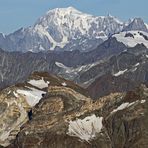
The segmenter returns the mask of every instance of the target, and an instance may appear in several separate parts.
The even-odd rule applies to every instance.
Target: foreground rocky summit
[[[41,74],[35,73],[24,83],[13,86],[6,89],[1,92],[0,97],[1,118],[0,125],[0,145],[4,147],[15,148],[88,148],[136,148],[147,148],[148,144],[148,96],[148,89],[146,86],[142,86],[134,91],[131,91],[126,94],[122,93],[115,93],[99,99],[95,101],[88,97],[85,91],[80,87],[69,81],[43,73]]]
[[[0,145],[5,147],[9,145],[16,137],[19,132],[20,132],[20,128],[27,122],[28,122],[29,118],[31,119],[32,108],[34,108],[40,101],[48,91],[48,86],[52,87],[53,86],[61,87],[60,86],[66,87],[66,86],[83,94],[87,94],[85,90],[82,88],[69,81],[64,80],[64,79],[53,76],[48,75],[48,73],[38,73],[36,72],[30,76],[26,82],[9,87],[5,89],[0,92],[0,118],[1,116],[0,125]]]

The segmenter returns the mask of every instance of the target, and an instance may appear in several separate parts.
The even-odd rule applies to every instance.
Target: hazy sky
[[[59,7],[65,7],[72,6],[81,11],[95,15],[99,16],[100,15],[106,15],[109,13],[112,15],[116,16],[122,20],[128,20],[128,18],[137,17],[142,17],[147,24],[148,22],[148,0],[0,0],[0,32],[5,33],[9,33],[14,31],[22,27],[24,27],[32,25],[39,17],[43,15],[50,9],[56,8]]]

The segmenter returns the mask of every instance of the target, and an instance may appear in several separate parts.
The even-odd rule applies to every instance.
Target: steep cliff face
[[[110,137],[112,142],[112,147],[116,147],[137,148],[146,148],[148,145],[148,140],[147,142],[148,136],[148,118],[147,120],[148,114],[148,108],[147,110],[148,105],[147,101],[148,97],[148,89],[143,87],[136,90],[134,91],[136,92],[131,91],[127,93],[123,100],[122,104],[118,105],[111,113],[106,119],[106,126]]]
[[[33,113],[32,120],[25,124],[19,133],[15,141],[8,147],[11,148],[23,147],[26,148],[49,148],[93,148],[97,147],[106,148],[126,148],[146,148],[148,145],[147,137],[148,129],[148,119],[147,121],[148,111],[147,109],[148,105],[148,88],[142,86],[136,90],[123,94],[119,93],[111,94],[96,101],[92,101],[91,99],[86,97],[71,89],[64,86],[52,86],[48,88],[48,92],[44,98],[33,108]]]
[[[147,27],[141,18],[134,18],[129,25],[126,26],[123,30],[125,31],[138,30],[147,32]]]
[[[29,106],[24,98],[25,97],[21,97],[17,98],[16,96],[15,89],[13,88],[8,88],[0,93],[0,119],[1,117],[0,124],[0,145],[5,147],[9,145],[16,137],[16,136],[20,130],[21,126],[28,121],[28,118],[27,113],[30,109],[30,106]]]
[[[46,89],[48,86],[48,81],[47,81],[42,77],[36,77],[36,79],[35,79],[32,77],[29,78],[27,82],[13,86],[10,87],[1,91],[0,94],[0,115],[1,119],[0,122],[0,145],[5,147],[9,145],[16,137],[19,132],[21,127],[29,120],[28,113],[30,112],[31,108],[35,106],[40,100],[43,96],[42,95],[46,94]]]

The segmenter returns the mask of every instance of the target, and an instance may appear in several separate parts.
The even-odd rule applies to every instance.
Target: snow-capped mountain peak
[[[148,32],[147,26],[145,25],[144,21],[140,18],[134,18],[129,24],[128,26],[124,28],[124,31],[128,31],[137,30]]]
[[[47,27],[49,28],[50,23],[54,24],[61,27],[67,27],[70,29],[79,29],[80,32],[84,34],[84,32],[89,31],[89,30],[92,26],[90,25],[95,24],[97,27],[97,29],[100,28],[100,30],[99,32],[106,27],[110,26],[109,25],[108,23],[113,24],[122,24],[124,23],[120,21],[115,17],[110,15],[104,16],[95,16],[88,14],[82,12],[72,7],[67,7],[69,8],[58,8],[51,10],[48,11],[43,17],[39,18],[37,22],[36,21],[35,26],[38,25],[42,25],[43,27]]]
[[[45,27],[46,27],[45,24],[48,25],[50,24],[47,24],[53,22],[57,24],[55,25],[60,25],[66,23],[66,24],[68,23],[72,23],[72,21],[77,21],[74,19],[81,19],[79,18],[83,19],[81,18],[85,19],[83,18],[87,19],[90,18],[90,19],[94,16],[87,14],[83,13],[80,11],[72,7],[67,7],[69,8],[56,8],[48,11],[43,17],[39,18],[35,24],[35,25],[40,24],[41,24]],[[68,21],[70,22],[67,22]]]
[[[123,22],[117,18],[118,17],[113,16],[109,13],[106,17],[107,19],[111,19],[118,23],[122,25],[125,23]],[[104,16],[104,18],[105,18],[105,17]]]
[[[57,8],[50,10],[45,14],[49,15],[51,13],[55,13],[68,14],[85,14],[83,13],[82,12],[78,10],[73,7],[68,7],[66,8]]]
[[[80,45],[79,49],[86,50],[93,48],[94,48],[100,43],[107,39],[108,35],[113,34],[122,30],[123,28],[123,23],[116,18],[110,15],[108,16],[103,16],[105,17],[99,16],[99,17],[84,13],[72,7],[67,7],[69,8],[58,8],[51,10],[48,11],[45,16],[40,17],[32,28],[33,32],[38,34],[36,35],[40,37],[41,39],[45,38],[50,45],[49,45],[48,49],[43,45],[37,45],[37,47],[39,46],[44,50],[51,50],[65,48],[66,45],[67,50],[75,50]],[[94,45],[94,40],[96,40],[96,42]],[[35,47],[32,47],[28,49],[32,49]]]
[[[95,16],[88,14],[82,12],[72,7],[66,8],[57,8],[50,10],[43,16],[39,18],[33,26],[28,28],[20,29],[10,34],[5,37],[1,37],[0,42],[0,47],[7,50],[12,51],[16,50],[17,51],[22,51],[24,52],[29,51],[36,52],[40,51],[57,50],[76,50],[78,49],[82,51],[86,51],[91,50],[95,48],[113,34],[120,32],[123,30],[129,31],[132,30],[136,30],[147,31],[146,25],[144,23],[142,19],[135,19],[130,23],[126,24],[120,21],[115,17],[110,15],[106,16]]]

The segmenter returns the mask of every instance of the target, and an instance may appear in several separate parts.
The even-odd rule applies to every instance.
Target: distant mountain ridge
[[[141,18],[136,18],[131,21],[127,23],[119,21],[117,18],[110,15],[106,16],[94,16],[87,14],[81,12],[72,7],[66,8],[57,8],[49,11],[43,16],[39,18],[33,26],[25,28],[22,28],[8,35],[0,34],[0,48],[10,51],[20,51],[25,52],[30,51],[34,52],[54,50],[58,50],[62,51],[64,50],[69,51],[74,50],[87,51],[95,49],[97,46],[107,39],[110,35],[126,30],[126,31],[137,30],[148,32],[147,25]]]
[[[129,86],[125,85],[122,86],[121,82],[128,78],[127,85],[133,77],[134,84],[129,87],[132,88],[136,86],[140,83],[148,83],[148,73],[147,69],[148,55],[148,48],[143,44],[147,44],[147,34],[141,31],[129,31],[127,32],[122,32],[111,37],[100,45],[95,49],[91,51],[87,52],[81,52],[77,50],[73,51],[55,52],[56,51],[45,52],[47,53],[41,52],[36,53],[28,52],[24,53],[18,52],[9,52],[0,50],[0,88],[1,89],[19,82],[23,82],[31,73],[36,71],[41,72],[46,72],[58,75],[69,80],[71,80],[85,87],[91,86],[97,89],[92,97],[98,96],[97,97],[108,94],[111,90],[116,91],[116,87],[112,87],[114,84],[114,80],[117,84],[121,84],[119,91],[124,91],[128,90]],[[96,88],[95,86],[97,83],[102,85],[103,90],[101,94],[97,86]],[[108,84],[107,77],[112,81],[111,85],[111,89],[108,89]],[[125,41],[132,41],[132,46],[127,45]],[[93,90],[88,88],[90,92]],[[104,78],[106,79],[100,82]],[[99,95],[95,93],[99,93]],[[143,43],[139,42],[142,41]]]

